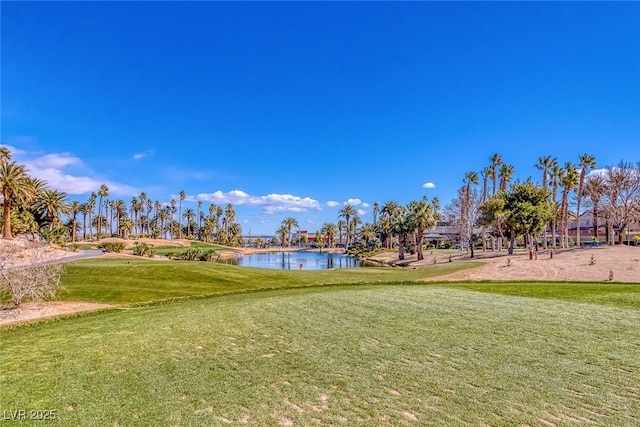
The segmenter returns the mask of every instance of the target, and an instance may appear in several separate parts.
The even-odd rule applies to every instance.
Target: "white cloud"
[[[360,215],[365,215],[366,213],[366,211],[362,209],[358,209],[357,212]]]
[[[431,189],[436,188],[436,185],[434,183],[430,182],[427,182],[421,186],[426,189]]]
[[[279,212],[306,212],[311,209],[315,209],[320,210],[320,203],[316,200],[309,198],[304,198],[297,196],[285,194],[271,194],[264,196],[252,196],[241,190],[233,190],[226,193],[219,191],[212,193],[201,193],[194,197],[192,196],[187,197],[186,200],[193,201],[201,200],[217,204],[225,204],[229,203],[240,206],[244,205],[253,206],[262,206],[265,213],[271,214]]]
[[[363,202],[362,207],[366,208],[370,206],[370,204],[368,203],[364,203]]]
[[[327,206],[331,207],[335,207],[340,205],[340,203],[335,201],[329,201],[325,204],[327,204]]]
[[[143,151],[145,152],[135,154],[133,155],[133,159],[136,160],[143,159],[141,158],[152,156],[155,154],[155,149],[151,149],[147,150]]]
[[[353,206],[357,206],[361,204],[362,202],[360,199],[356,198],[351,198],[344,202],[344,206],[348,204]]]
[[[73,174],[66,170],[68,167],[76,168],[84,166],[82,160],[73,154],[68,152],[39,155],[22,150],[9,147],[16,160],[21,164],[24,164],[28,174],[33,177],[44,180],[50,188],[72,195],[86,194],[99,189],[102,184],[106,184],[109,188],[111,194],[124,195],[132,195],[140,192],[136,189],[126,185],[110,181],[100,181],[88,176]]]

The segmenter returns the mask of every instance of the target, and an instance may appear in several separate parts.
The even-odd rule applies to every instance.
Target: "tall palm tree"
[[[181,209],[182,199],[183,201],[186,197],[186,194],[184,190],[181,190],[179,194],[179,203],[178,220],[180,224],[181,214]],[[180,225],[178,229],[179,235],[178,233],[179,238],[182,238],[182,226]]]
[[[490,167],[491,171],[491,177],[493,185],[493,188],[492,195],[496,194],[497,172],[497,167],[501,165],[502,163],[502,158],[500,154],[499,153],[495,153],[490,157],[491,163]]]
[[[347,203],[343,207],[343,208],[339,210],[339,218],[345,218],[346,226],[346,242],[345,249],[348,249],[350,241],[349,238],[350,231],[349,227],[349,223],[351,218],[357,215],[357,211],[356,211],[355,207]]]
[[[358,226],[363,223],[362,222],[360,218],[356,215],[355,215],[351,218],[351,222],[347,228],[347,237],[351,236],[350,242],[355,242],[355,238],[358,233]]]
[[[123,199],[119,199],[115,201],[114,200],[114,204],[113,208],[115,212],[116,228],[116,235],[122,237],[122,231],[120,228],[121,223],[121,219],[127,215],[126,204]]]
[[[12,239],[11,224],[11,209],[15,201],[30,201],[35,195],[35,191],[23,165],[19,165],[14,162],[9,163],[5,162],[0,167],[0,191],[3,197],[3,239]]]
[[[515,170],[513,166],[509,164],[503,163],[500,168],[499,174],[500,180],[500,191],[507,191],[507,186],[511,179]]]
[[[98,193],[99,199],[98,204],[98,208],[97,231],[97,237],[99,241],[99,239],[102,232],[102,210],[103,198],[109,196],[109,189],[106,184],[102,184],[99,189]]]
[[[69,214],[70,210],[70,205],[66,199],[67,195],[66,193],[55,190],[46,189],[36,196],[33,206],[36,212],[40,214],[45,221],[49,223],[49,230],[53,230],[55,226],[61,223],[60,217],[64,214],[65,215]]]
[[[374,202],[373,209],[373,226],[375,227],[377,223],[377,217],[380,207],[378,202]]]
[[[139,196],[140,216],[140,234],[144,234],[144,228],[142,222],[142,218],[144,217],[145,213],[146,203],[148,199],[146,192],[142,191]],[[146,212],[147,216],[148,218],[148,212]]]
[[[585,181],[584,190],[586,196],[591,200],[593,220],[594,236],[597,241],[598,239],[600,204],[606,190],[606,180],[604,176],[600,174],[595,174],[587,177]]]
[[[146,203],[147,215],[147,223],[146,227],[147,233],[150,237],[152,234],[151,226],[150,222],[152,217],[151,213],[153,208],[154,203],[151,199],[147,199]]]
[[[169,233],[170,239],[173,239],[174,219],[174,215],[176,212],[176,201],[175,199],[171,199],[170,206],[170,213],[171,215],[169,225]]]
[[[581,202],[583,197],[583,188],[586,175],[588,170],[595,168],[596,164],[595,157],[591,155],[587,154],[582,154],[579,158],[581,169],[578,182],[577,196],[576,213],[576,244],[579,249],[581,247],[580,236],[581,238],[580,231],[581,231],[580,226],[581,222],[580,213]]]
[[[492,170],[490,166],[486,166],[481,172],[481,173],[483,180],[483,186],[481,198],[481,203],[482,203],[487,200],[488,194],[488,180],[491,178],[492,174]]]
[[[92,192],[87,202],[88,214],[89,235],[89,239],[92,240],[93,238],[93,223],[92,219],[96,203],[96,200],[97,196],[95,192]]]
[[[538,162],[534,167],[539,170],[543,171],[542,178],[542,188],[547,189],[547,183],[549,175],[552,169],[554,164],[556,163],[556,159],[551,156],[542,156],[544,157],[539,157]]]
[[[346,231],[346,222],[343,220],[338,220],[336,224],[336,225],[338,232],[338,240],[340,244],[342,243],[344,234],[343,235],[343,230]]]
[[[297,220],[292,217],[288,217],[283,220],[281,224],[285,226],[287,228],[288,232],[288,247],[290,247],[291,241],[291,229],[294,227],[298,229],[299,229],[299,225],[297,221]]]
[[[557,200],[557,192],[564,175],[564,171],[562,167],[556,162],[552,166],[550,176],[552,188],[551,195],[551,199],[553,206],[554,214],[552,218],[552,232],[553,248],[556,248],[557,246],[556,240],[558,228],[558,222],[561,216],[560,204]]]
[[[286,242],[287,242],[287,237],[289,234],[289,230],[285,224],[281,224],[281,225],[276,231],[276,235],[279,236],[281,243],[281,247],[284,247]]]
[[[202,228],[201,227],[203,216],[202,214],[201,216],[201,210],[203,202],[200,199],[197,203],[197,212],[196,216],[198,219],[198,229]]]
[[[192,208],[186,208],[184,215],[183,213],[183,218],[185,218],[187,222],[187,237],[188,239],[191,235],[191,224],[196,215]]]
[[[561,225],[563,237],[562,240],[562,247],[568,247],[569,213],[569,205],[568,194],[577,186],[579,177],[575,166],[569,162],[567,162],[564,168],[564,172],[560,180],[560,184],[562,188],[561,215]]]
[[[159,200],[154,201],[154,209],[156,213],[154,217],[154,228],[156,233],[159,233],[156,235],[162,236],[162,227],[158,225],[159,216],[158,216],[162,208],[162,206]]]
[[[388,201],[383,204],[381,211],[381,217],[385,223],[386,227],[383,228],[389,232],[386,237],[387,245],[387,249],[391,249],[393,244],[393,230],[391,226],[392,219],[399,208],[399,205],[394,201]]]
[[[82,204],[81,203],[77,201],[73,201],[70,205],[70,212],[72,216],[71,237],[72,244],[76,242],[77,226],[77,217],[78,215],[81,211]]]

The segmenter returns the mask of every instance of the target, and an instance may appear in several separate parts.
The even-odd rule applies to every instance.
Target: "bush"
[[[185,260],[199,260],[202,255],[201,250],[195,247],[191,247],[189,248],[188,248],[180,254],[180,259]]]
[[[56,261],[55,256],[44,248],[38,248],[25,251],[18,247],[5,244],[0,251],[0,294],[9,295],[16,308],[24,301],[41,301],[55,298],[56,294],[62,287],[60,280],[64,265]]]
[[[133,255],[144,256],[151,258],[155,256],[156,252],[155,250],[151,248],[148,244],[141,242],[137,242],[134,247],[133,250]]]
[[[106,252],[120,253],[124,248],[124,244],[121,242],[104,242],[99,245],[98,248],[101,249]]]

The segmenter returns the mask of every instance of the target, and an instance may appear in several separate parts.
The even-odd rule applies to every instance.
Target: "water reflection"
[[[222,262],[240,266],[262,268],[266,268],[290,270],[323,270],[335,268],[351,268],[360,267],[361,265],[357,258],[340,254],[332,254],[313,252],[272,252],[270,253],[265,253],[245,255],[231,260],[226,260]]]

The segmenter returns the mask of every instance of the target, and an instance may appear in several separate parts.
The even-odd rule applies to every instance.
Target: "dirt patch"
[[[21,305],[18,309],[6,306],[0,306],[0,326],[18,323],[37,319],[53,317],[61,315],[87,311],[93,311],[106,308],[113,307],[113,305],[97,303],[75,302],[50,301],[48,302],[28,302]]]
[[[521,252],[511,255],[505,253],[479,252],[473,260],[484,261],[485,265],[476,268],[460,271],[449,275],[426,279],[432,281],[452,280],[461,281],[502,280],[507,281],[516,280],[571,281],[602,282],[609,281],[611,272],[615,282],[625,282],[640,283],[640,247],[618,246],[614,247],[602,246],[585,249],[571,249],[561,250],[540,252],[530,260],[529,252]],[[471,260],[466,254],[457,258],[451,262],[467,261]]]

